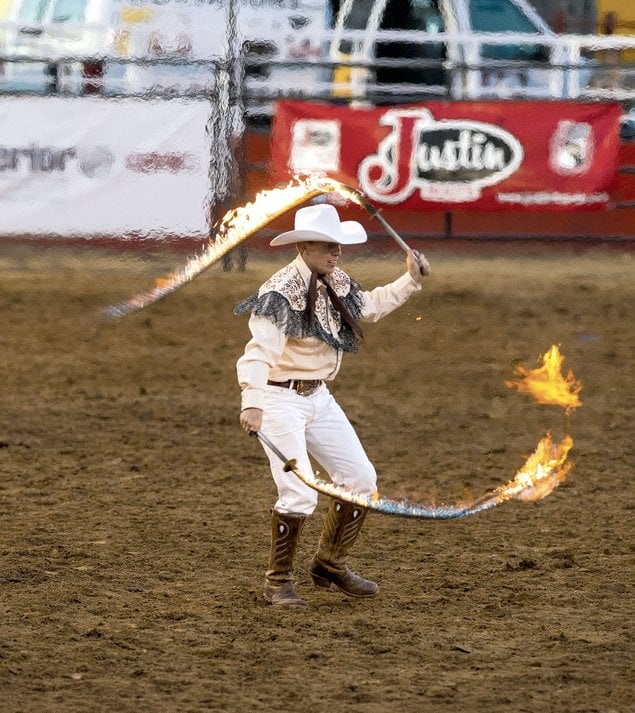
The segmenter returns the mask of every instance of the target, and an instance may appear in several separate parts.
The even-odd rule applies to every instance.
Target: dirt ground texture
[[[353,568],[380,583],[380,596],[370,601],[351,600],[333,590],[315,590],[304,570],[315,548],[327,502],[308,521],[298,553],[297,589],[310,602],[307,611],[272,609],[260,597],[269,550],[269,510],[276,496],[259,443],[239,430],[235,362],[248,338],[247,319],[232,316],[232,307],[292,256],[292,251],[250,256],[245,274],[216,267],[161,302],[116,322],[95,321],[97,310],[138,291],[184,260],[184,255],[117,254],[97,249],[45,249],[11,243],[0,245],[0,300],[3,316],[0,457],[0,712],[11,713],[262,711],[342,712],[621,713],[633,710],[632,570],[633,306],[635,294],[632,254],[606,250],[462,254],[430,249],[433,272],[422,292],[386,319],[368,327],[361,353],[348,356],[332,389],[356,427],[378,471],[381,494],[420,502],[461,501],[510,480],[545,432],[573,437],[573,469],[563,486],[539,503],[510,502],[486,513],[451,521],[399,519],[371,512],[349,561]],[[531,368],[553,343],[560,344],[566,366],[583,382],[582,407],[567,418],[559,407],[538,405],[504,385],[518,359]],[[366,288],[384,283],[402,273],[402,254],[369,255],[342,263]]]

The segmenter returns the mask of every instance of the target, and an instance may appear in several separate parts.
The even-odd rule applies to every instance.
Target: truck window
[[[469,0],[469,13],[471,29],[475,32],[485,32],[534,34],[541,33],[539,29],[522,11],[519,7],[509,0]],[[486,59],[520,61],[544,61],[548,54],[546,48],[539,45],[520,44],[500,45],[490,45],[484,44],[481,49],[481,56]]]
[[[369,19],[372,9],[375,4],[375,0],[354,0],[344,21],[344,28],[351,30],[365,29]]]
[[[529,34],[538,32],[538,28],[530,20],[519,8],[508,0],[470,0],[469,5],[470,25],[475,32],[513,32]]]
[[[50,4],[50,0],[24,0],[20,5],[17,11],[17,20],[26,23],[41,23],[46,14],[48,8]]]
[[[415,25],[414,29],[420,29],[433,34],[445,31],[443,17],[439,11],[438,0],[412,0],[412,15]]]
[[[58,0],[55,5],[51,20],[55,23],[66,22],[74,23],[75,22],[82,22],[85,18],[86,0]]]
[[[440,86],[445,84],[443,61],[445,57],[445,48],[443,43],[411,43],[400,41],[394,42],[377,42],[376,58],[410,59],[423,62],[420,66],[414,65],[407,67],[378,67],[376,74],[378,83],[383,84],[397,84],[401,83]],[[443,30],[443,22],[438,6],[438,0],[388,0],[381,21],[380,30],[419,30],[423,32],[436,33]]]
[[[372,9],[376,0],[355,0],[346,7],[340,7],[345,3],[333,3],[334,17],[337,17],[340,11],[344,13],[342,27],[345,33],[348,30],[366,30],[367,26]],[[351,41],[347,39],[342,41],[339,48],[342,53],[349,54],[355,54],[355,49]]]

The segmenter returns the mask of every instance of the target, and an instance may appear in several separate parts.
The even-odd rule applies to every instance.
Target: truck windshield
[[[397,59],[402,61],[402,66],[379,66],[375,74],[379,84],[408,84],[440,87],[446,85],[443,64],[445,57],[445,47],[443,43],[427,42],[423,43],[401,40],[393,41],[381,40],[376,43],[375,55],[379,59]],[[427,33],[436,34],[444,30],[444,25],[439,8],[439,0],[387,0],[380,24],[380,30],[416,30]],[[407,61],[404,66],[403,60]]]
[[[58,0],[55,5],[55,8],[52,17],[52,22],[82,22],[85,18],[86,3],[85,0]]]
[[[510,0],[469,0],[469,8],[470,24],[473,32],[538,34],[540,30],[522,10]],[[482,46],[481,53],[483,58],[498,60],[527,61],[544,61],[546,57],[546,49],[540,45],[521,44],[497,45],[487,44]]]
[[[50,3],[49,0],[26,0],[19,5],[17,13],[18,20],[27,23],[40,23],[43,19]]]
[[[419,29],[429,33],[436,33],[444,31],[444,24],[443,19],[438,7],[438,0],[412,0],[412,15],[415,25],[412,29]]]
[[[508,0],[470,0],[469,7],[470,23],[474,32],[502,32],[535,33],[539,30],[524,13],[514,4]]]

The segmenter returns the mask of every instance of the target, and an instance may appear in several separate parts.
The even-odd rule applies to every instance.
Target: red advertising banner
[[[276,105],[271,140],[272,169],[277,180],[286,180],[291,176],[319,172],[359,188],[377,205],[413,210],[458,208],[488,210],[523,209],[571,210],[608,208],[610,187],[615,180],[618,158],[621,109],[618,104],[587,104],[572,102],[487,102],[438,102],[377,108],[356,108],[308,102],[281,102]]]

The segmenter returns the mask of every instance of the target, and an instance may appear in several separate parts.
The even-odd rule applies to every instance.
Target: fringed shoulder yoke
[[[233,314],[240,315],[248,312],[269,319],[290,338],[301,339],[316,337],[335,349],[350,352],[358,352],[358,344],[355,335],[350,327],[342,321],[340,314],[321,291],[318,295],[315,307],[315,318],[311,325],[307,316],[307,302],[308,288],[302,275],[294,263],[290,263],[272,276],[261,286],[258,292],[237,305]],[[361,287],[340,268],[336,268],[332,274],[328,276],[328,282],[354,318],[358,321],[362,314],[363,297]],[[334,334],[329,323],[337,325],[337,332]]]

